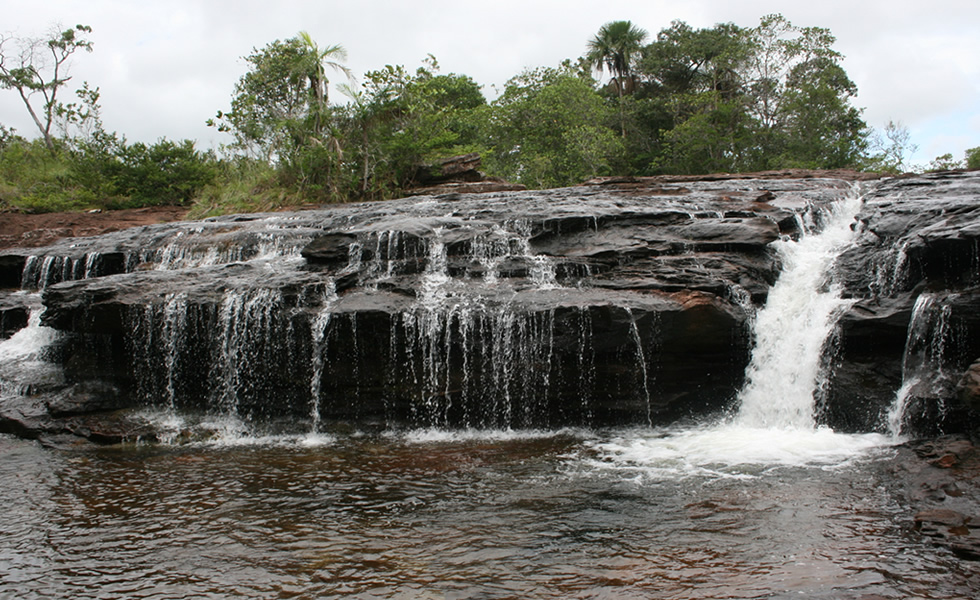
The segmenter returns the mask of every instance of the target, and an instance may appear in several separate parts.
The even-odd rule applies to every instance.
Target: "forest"
[[[583,56],[517,73],[489,101],[483,87],[466,74],[442,73],[437,58],[429,54],[416,68],[388,64],[357,79],[344,64],[347,54],[341,45],[322,46],[306,32],[256,48],[244,58],[246,69],[231,92],[229,106],[218,109],[208,124],[227,134],[228,142],[219,149],[200,150],[192,139],[129,143],[124,134],[104,129],[99,88],[86,81],[66,102],[69,62],[82,52],[93,51],[92,28],[82,25],[38,39],[0,38],[0,89],[19,94],[38,129],[31,139],[0,123],[0,211],[38,212],[177,205],[190,207],[192,216],[275,209],[287,206],[395,198],[415,186],[426,165],[458,154],[479,153],[485,174],[536,189],[574,185],[596,176],[731,173],[791,168],[842,169],[895,173],[913,168],[905,162],[913,147],[906,128],[892,121],[880,132],[869,126],[853,102],[857,93],[828,28],[796,26],[779,14],[765,16],[753,28],[726,23],[699,30],[678,20],[653,36],[628,20],[605,23],[583,46]],[[926,169],[980,168],[980,148],[972,148],[961,161],[948,154],[935,159]],[[331,97],[331,77],[342,98]]]

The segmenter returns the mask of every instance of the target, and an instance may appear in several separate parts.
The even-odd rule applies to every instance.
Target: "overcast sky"
[[[70,92],[86,81],[101,89],[105,127],[135,141],[194,139],[202,147],[213,147],[231,140],[204,125],[206,120],[229,105],[234,84],[246,69],[242,56],[273,41],[308,31],[321,47],[341,43],[348,52],[347,66],[358,76],[389,64],[401,64],[413,71],[430,52],[437,57],[444,73],[465,73],[482,85],[488,97],[526,67],[551,66],[584,54],[586,42],[606,21],[629,20],[654,35],[677,19],[699,29],[726,21],[751,28],[766,14],[779,12],[796,25],[828,27],[837,38],[836,49],[845,55],[843,65],[860,90],[856,103],[868,123],[880,129],[891,119],[906,125],[919,149],[913,161],[923,164],[948,151],[961,160],[965,149],[980,146],[980,0],[797,0],[793,2],[756,0],[512,1],[278,0],[169,0],[165,2],[108,0],[45,0],[41,2],[7,2],[0,12],[0,31],[10,36],[37,37],[57,26],[91,25],[94,52],[78,54],[72,64]],[[0,123],[32,137],[37,131],[15,92],[0,89]]]

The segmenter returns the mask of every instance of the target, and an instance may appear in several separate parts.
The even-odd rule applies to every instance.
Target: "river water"
[[[815,432],[806,440],[795,434],[760,442],[740,456],[730,451],[760,433],[714,427],[672,432],[646,429],[536,433],[407,432],[398,434],[271,438],[178,445],[44,448],[34,442],[0,436],[0,598],[376,598],[970,598],[980,587],[979,569],[916,535],[888,465],[891,450],[876,437]]]
[[[744,388],[728,416],[672,429],[637,428],[534,431],[447,429],[323,432],[316,415],[286,435],[263,435],[254,423],[237,422],[234,414],[203,416],[208,432],[191,440],[181,437],[192,423],[171,404],[147,415],[175,436],[166,442],[102,447],[57,438],[47,445],[0,435],[0,599],[371,598],[691,598],[946,599],[975,597],[980,590],[980,568],[925,540],[912,527],[912,508],[904,504],[906,484],[892,460],[899,437],[873,433],[844,435],[819,426],[814,415],[821,378],[822,348],[843,305],[828,273],[835,257],[853,236],[850,226],[861,199],[843,201],[820,235],[776,243],[785,269],[756,318],[755,350]],[[7,394],[31,393],[22,383],[53,377],[43,359],[44,329],[35,324],[2,346]],[[235,404],[231,391],[221,404]]]

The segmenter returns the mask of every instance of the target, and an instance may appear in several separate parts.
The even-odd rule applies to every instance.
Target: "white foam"
[[[633,430],[604,440],[588,443],[597,456],[590,464],[593,468],[627,471],[633,476],[658,479],[703,475],[730,477],[751,477],[771,467],[841,467],[889,444],[893,439],[881,434],[841,434],[826,428],[759,428],[726,423],[718,425],[697,427],[685,430]]]
[[[464,429],[456,430],[436,428],[426,428],[397,433],[393,432],[387,435],[399,437],[409,443],[425,444],[430,443],[447,443],[473,441],[488,441],[493,442],[544,439],[565,436],[581,437],[585,434],[583,430],[571,429],[545,430],[530,429],[526,430],[502,429]]]

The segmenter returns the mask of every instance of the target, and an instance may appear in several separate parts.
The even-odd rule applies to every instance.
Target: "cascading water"
[[[817,221],[824,225],[819,233],[805,235],[798,241],[786,239],[773,243],[783,263],[783,271],[770,291],[766,305],[753,320],[755,344],[745,383],[737,398],[738,411],[720,424],[671,431],[667,436],[658,431],[654,437],[629,435],[598,444],[597,448],[615,464],[638,464],[660,476],[702,471],[718,465],[832,463],[844,461],[860,452],[886,443],[888,438],[876,434],[844,435],[816,426],[814,408],[825,344],[832,332],[837,318],[847,304],[832,281],[831,270],[835,259],[855,236],[851,226],[862,201],[855,192],[839,202]]]
[[[58,332],[41,324],[43,308],[31,308],[27,325],[8,339],[0,341],[0,398],[15,396],[29,396],[47,385],[60,383],[64,378],[59,367],[46,359],[46,352],[59,338]]]
[[[311,371],[310,388],[311,404],[310,415],[311,423],[310,432],[311,436],[319,435],[320,421],[320,402],[324,364],[324,360],[327,355],[327,347],[328,341],[327,332],[333,315],[332,307],[337,298],[335,282],[331,282],[322,295],[320,307],[311,325]]]
[[[396,364],[390,367],[396,371],[405,371],[421,394],[412,407],[414,423],[427,427],[447,427],[451,426],[509,428],[514,423],[532,423],[539,409],[537,404],[548,392],[552,367],[554,311],[526,312],[512,302],[514,292],[499,282],[499,267],[509,259],[527,262],[532,290],[556,289],[554,270],[546,257],[532,254],[528,243],[529,227],[516,224],[517,233],[498,228],[471,242],[470,257],[484,269],[480,279],[456,278],[450,274],[447,248],[438,229],[429,244],[426,267],[422,275],[421,293],[414,307],[402,313],[397,331],[392,334],[392,355],[398,355],[397,348],[405,346],[407,368]]]
[[[917,297],[909,324],[906,344],[903,355],[902,368],[903,382],[886,416],[888,432],[897,437],[905,433],[910,407],[914,399],[931,400],[933,409],[941,413],[945,408],[940,398],[949,397],[949,392],[955,384],[945,367],[945,363],[952,339],[951,318],[951,307],[944,296],[924,292]],[[924,405],[920,408],[924,411],[931,406]]]
[[[848,303],[840,298],[839,291],[829,278],[829,272],[835,258],[852,238],[851,223],[861,204],[860,196],[852,195],[835,206],[824,229],[817,235],[807,235],[797,242],[783,240],[775,243],[783,264],[783,271],[769,293],[767,304],[755,317],[755,347],[746,376],[747,382],[738,396],[739,410],[735,423],[748,427],[814,429],[814,394],[820,372],[823,349],[841,311]]]
[[[636,348],[636,357],[637,367],[640,374],[644,400],[646,404],[646,413],[647,425],[652,425],[652,420],[650,404],[650,396],[649,377],[646,359],[641,336],[634,316],[631,310],[627,308],[627,312],[630,320],[630,334]]]
[[[59,282],[83,279],[99,275],[102,265],[102,256],[97,252],[85,253],[81,258],[73,258],[69,256],[31,256],[27,258],[22,273],[21,288],[26,290],[39,289]]]

